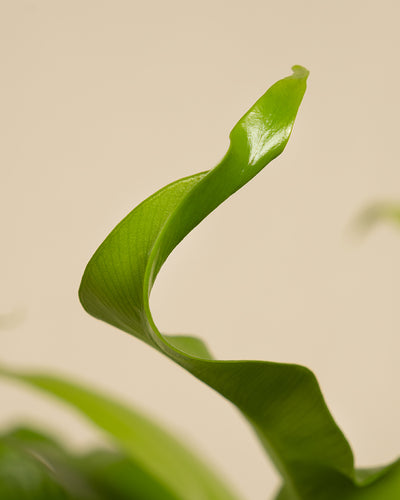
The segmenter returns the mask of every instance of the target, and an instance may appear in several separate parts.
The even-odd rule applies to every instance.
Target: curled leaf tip
[[[309,74],[309,70],[308,70],[304,67],[300,65],[294,65],[293,67],[292,65],[293,76],[299,78],[308,78]]]

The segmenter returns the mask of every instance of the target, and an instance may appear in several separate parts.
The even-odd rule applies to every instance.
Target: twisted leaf
[[[88,313],[137,337],[166,355],[236,405],[249,421],[283,478],[284,486],[279,498],[304,500],[356,498],[360,490],[356,478],[350,446],[328,411],[316,379],[310,370],[299,365],[256,361],[215,361],[200,340],[195,338],[162,335],[154,323],[149,306],[149,297],[155,279],[163,263],[181,240],[215,208],[246,183],[282,152],[289,138],[297,112],[305,91],[308,71],[299,66],[294,66],[292,75],[274,84],[241,119],[231,131],[229,148],[224,158],[214,169],[179,180],[163,188],[140,204],[112,231],[95,253],[84,271],[79,293],[81,303]]]

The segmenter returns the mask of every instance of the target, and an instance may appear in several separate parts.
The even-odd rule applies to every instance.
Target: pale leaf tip
[[[293,77],[298,78],[304,78],[306,79],[309,75],[309,71],[304,67],[300,65],[295,65],[291,68],[293,72]]]

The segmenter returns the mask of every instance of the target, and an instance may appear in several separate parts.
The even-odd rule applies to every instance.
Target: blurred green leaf
[[[162,265],[172,251],[187,234],[220,204],[262,170],[268,163],[282,152],[289,138],[297,112],[305,91],[308,71],[295,65],[292,75],[274,84],[239,121],[231,132],[228,152],[217,167],[212,170],[181,179],[165,187],[144,201],[125,218],[110,234],[98,249],[87,266],[80,286],[80,299],[83,306],[90,314],[135,336],[163,353],[235,404],[248,419],[282,476],[286,488],[280,498],[312,500],[356,498],[360,490],[356,480],[351,448],[329,412],[315,377],[307,368],[292,364],[252,361],[214,361],[199,339],[162,336],[154,323],[149,306],[149,296],[155,279]],[[390,500],[399,499],[393,492],[384,498]]]
[[[56,443],[48,437],[26,428],[14,430],[0,437],[0,498],[7,500],[47,500],[51,499],[100,500],[106,498],[95,490],[82,471],[76,468],[72,458]]]
[[[220,499],[233,500],[237,498],[222,482],[215,473],[170,434],[162,429],[148,418],[109,397],[84,387],[82,384],[75,384],[60,378],[44,374],[23,372],[0,367],[0,375],[28,384],[55,396],[78,410],[109,435],[130,460],[130,464],[120,465],[126,469],[135,467],[136,473],[132,477],[136,484],[129,485],[129,477],[123,489],[136,488],[141,493],[140,499],[160,498],[167,500],[205,500]],[[112,475],[109,469],[109,484],[112,485]],[[115,474],[122,473],[120,469],[113,468]],[[106,479],[97,475],[97,480]]]
[[[82,457],[78,464],[79,468],[83,471],[86,477],[90,478],[91,482],[107,499],[118,500],[130,500],[134,499],[143,500],[175,500],[177,497],[169,492],[158,480],[152,476],[136,462],[118,453],[102,450],[98,450]]]
[[[0,440],[0,498],[10,500],[47,500],[50,498],[56,500],[61,500],[72,498],[59,483],[53,475],[52,470],[34,456],[22,450]]]
[[[54,500],[63,499],[86,500],[153,500],[158,499],[175,500],[176,496],[171,496],[168,491],[136,463],[120,453],[109,450],[98,450],[85,454],[76,455],[66,451],[61,445],[52,438],[29,428],[18,428],[0,437],[0,498],[6,500]]]
[[[388,202],[379,202],[372,204],[362,211],[358,217],[355,225],[362,231],[368,231],[378,224],[383,223],[389,223],[397,226],[400,225],[400,206],[398,203]]]

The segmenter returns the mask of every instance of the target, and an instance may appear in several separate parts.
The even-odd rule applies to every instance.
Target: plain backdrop
[[[358,465],[377,465],[394,459],[400,451],[399,351],[400,231],[384,223],[362,238],[354,232],[353,222],[361,210],[375,200],[400,200],[399,130],[400,96],[399,90],[400,8],[399,0],[279,1],[264,0],[140,1],[106,0],[0,0],[0,171],[1,254],[0,265],[0,313],[17,315],[0,333],[1,362],[18,367],[44,369],[81,380],[131,403],[165,424],[210,460],[247,500],[265,500],[278,486],[278,478],[245,421],[230,404],[175,365],[135,339],[84,314],[76,294],[85,264],[105,236],[130,209],[167,182],[213,167],[226,152],[229,130],[253,102],[275,81],[289,74],[292,64],[305,65],[311,72],[308,89],[286,152],[189,235],[168,260],[159,277],[152,296],[153,313],[162,332],[200,334],[218,358],[275,360],[305,364],[316,373],[330,409],[354,448]],[[43,426],[81,450],[103,438],[71,410],[39,394],[2,381],[0,428],[22,421]]]

